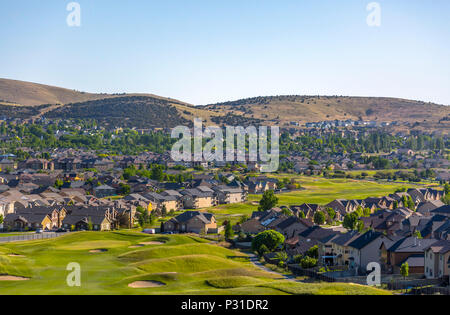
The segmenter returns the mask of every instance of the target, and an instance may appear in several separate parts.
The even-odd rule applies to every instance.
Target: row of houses
[[[283,234],[286,238],[284,247],[289,256],[304,255],[311,247],[318,246],[319,250],[319,263],[323,266],[336,266],[348,271],[348,275],[358,275],[365,274],[367,265],[373,262],[380,263],[383,272],[389,274],[398,274],[403,263],[408,263],[410,267],[410,273],[422,275],[432,278],[449,277],[448,269],[450,265],[448,245],[450,241],[450,206],[443,206],[434,210],[427,216],[405,208],[392,209],[385,209],[377,212],[366,218],[361,218],[364,223],[366,232],[349,231],[343,227],[324,228],[313,224],[311,220],[294,216],[286,216],[282,208],[275,208],[265,212],[254,212],[251,218],[245,222],[234,227],[235,231],[255,235],[266,230],[275,230]]]
[[[175,190],[166,190],[162,192],[150,192],[139,194],[135,193],[125,197],[125,200],[141,201],[147,204],[147,208],[153,210],[161,211],[164,209],[169,212],[185,209],[199,209],[212,207],[221,204],[230,204],[241,203],[247,200],[247,192],[238,187],[232,187],[223,185],[209,187],[207,186],[199,186],[195,188]]]
[[[364,199],[355,200],[337,199],[325,205],[311,204],[307,203],[297,206],[291,206],[291,209],[296,216],[305,218],[312,220],[317,210],[327,214],[326,208],[332,208],[336,214],[335,220],[342,221],[346,215],[356,211],[358,208],[365,209],[370,209],[371,214],[378,210],[393,210],[399,208],[406,209],[405,198],[411,198],[415,204],[416,212],[425,215],[429,215],[431,211],[443,206],[445,205],[441,200],[444,196],[444,191],[427,188],[425,189],[410,189],[405,192],[397,192],[388,196],[378,197],[371,197]]]
[[[59,229],[74,230],[83,230],[106,231],[119,228],[122,224],[127,222],[132,214],[129,208],[119,208],[108,206],[84,206],[64,206],[42,207],[31,207],[17,210],[13,213],[7,214],[4,219],[4,225],[6,229],[17,231],[36,230],[41,229],[45,231],[54,231]]]
[[[414,236],[388,236],[382,233],[374,231],[369,231],[365,233],[360,233],[352,231],[344,234],[338,233],[333,233],[321,239],[316,239],[319,249],[319,259],[322,265],[331,266],[344,266],[347,270],[355,272],[355,275],[366,273],[368,264],[375,262],[379,263],[382,268],[382,272],[386,274],[400,274],[401,265],[408,263],[410,274],[421,275],[433,279],[448,279],[450,266],[450,240],[424,239],[418,238]],[[310,237],[310,231],[306,231],[300,235],[306,238]]]

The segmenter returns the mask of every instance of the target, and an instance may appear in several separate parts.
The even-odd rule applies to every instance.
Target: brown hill
[[[130,114],[127,125],[136,117],[132,110],[135,101],[134,97],[145,97],[144,102],[153,112],[148,117],[158,117],[156,111],[164,111],[163,106],[174,107],[178,113],[176,123],[183,120],[192,121],[196,117],[201,117],[209,124],[243,125],[254,124],[274,124],[282,126],[292,126],[292,121],[301,125],[310,122],[353,119],[374,120],[380,122],[387,122],[398,121],[402,126],[403,130],[414,130],[441,131],[448,134],[450,129],[450,106],[446,106],[435,104],[402,99],[370,97],[318,96],[280,96],[258,97],[202,106],[195,106],[179,101],[150,94],[94,94],[39,84],[5,79],[0,79],[0,116],[5,117],[36,118],[43,115],[56,118],[60,115],[65,118],[76,117],[84,117],[89,111],[90,106],[94,106],[98,109],[100,105],[107,104],[109,108],[116,108],[117,104],[126,104]],[[120,117],[124,120],[126,113],[122,113]],[[118,101],[111,101],[112,98],[118,98]],[[50,103],[50,106],[37,106]],[[75,108],[80,105],[79,111]],[[63,110],[66,105],[70,107]],[[102,100],[104,102],[92,102]],[[162,126],[166,123],[161,121]],[[171,112],[172,118],[175,114]]]
[[[272,97],[259,97],[203,106],[201,108],[227,116],[232,115],[241,116],[253,119],[257,119],[286,126],[293,122],[304,124],[308,122],[313,122],[335,120],[345,120],[349,119],[356,120],[372,120],[380,122],[391,122],[396,121],[413,125],[420,125],[426,128],[430,127],[444,130],[450,126],[446,122],[445,117],[450,118],[450,106],[441,105],[410,100],[391,98],[367,97],[321,96],[274,96]]]
[[[101,93],[99,94],[83,92],[74,90],[41,84],[0,78],[0,105],[12,105],[35,106],[46,104],[59,105],[85,102],[95,100],[127,96],[145,96],[168,100],[172,99],[150,94],[111,94]],[[175,100],[171,100],[176,102],[183,103]]]

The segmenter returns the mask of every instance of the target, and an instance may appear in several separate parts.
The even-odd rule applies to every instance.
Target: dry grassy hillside
[[[402,127],[392,127],[392,129],[438,131],[448,133],[450,129],[450,106],[446,106],[402,99],[365,97],[321,96],[281,96],[259,97],[203,106],[194,106],[180,101],[149,94],[92,94],[61,88],[33,83],[3,79],[0,79],[0,106],[3,112],[12,116],[36,118],[43,115],[62,113],[61,109],[71,103],[72,110],[65,112],[65,116],[74,110],[73,105],[77,106],[92,101],[115,98],[134,97],[148,97],[154,100],[161,100],[164,104],[175,107],[178,112],[178,117],[192,122],[195,117],[201,117],[207,124],[234,125],[259,124],[276,124],[282,126],[289,126],[291,122],[303,123],[330,120],[360,119],[386,122],[399,121]],[[45,104],[53,104],[49,106],[32,109],[28,108]],[[89,106],[80,106],[87,110]],[[14,110],[7,110],[13,105]],[[83,114],[78,111],[77,115]]]
[[[260,97],[204,106],[202,108],[210,110],[214,112],[228,115],[233,114],[268,121],[273,121],[287,126],[290,122],[298,122],[303,123],[337,119],[341,120],[352,119],[372,120],[390,122],[394,121],[429,124],[437,124],[445,117],[450,117],[450,107],[441,105],[401,99],[387,98],[341,97],[309,96],[277,96],[273,97]]]
[[[4,79],[0,79],[0,100],[6,102],[18,104],[26,106],[35,106],[45,104],[63,104],[77,102],[81,102],[108,97],[106,95],[100,94],[93,94],[45,85],[27,82]]]
[[[179,103],[183,103],[178,101],[151,94],[104,94],[106,93],[96,94],[83,92],[52,86],[34,83],[0,78],[0,104],[5,105],[9,104],[13,105],[34,106],[46,104],[65,104],[78,103],[102,99],[126,96],[147,96],[160,99],[173,101]]]

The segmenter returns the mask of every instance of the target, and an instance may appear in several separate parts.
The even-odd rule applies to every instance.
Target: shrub
[[[309,257],[310,256],[305,256],[300,262],[301,267],[304,269],[308,269],[313,268],[317,266],[317,259]]]

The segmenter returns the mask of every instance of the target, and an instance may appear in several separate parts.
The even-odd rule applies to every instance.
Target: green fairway
[[[379,197],[394,193],[396,189],[407,187],[417,187],[413,184],[381,182],[346,179],[328,179],[321,177],[293,176],[287,175],[278,175],[277,178],[287,177],[295,180],[300,183],[305,190],[286,193],[277,195],[279,198],[279,205],[298,205],[304,203],[315,203],[324,205],[336,199],[364,199],[368,197]],[[248,201],[256,201],[260,200],[261,196],[250,196]]]
[[[315,203],[324,205],[336,199],[364,199],[368,197],[376,197],[385,196],[395,192],[398,188],[413,187],[417,187],[417,185],[406,183],[399,183],[381,182],[365,180],[341,179],[328,179],[323,177],[313,176],[315,177],[307,176],[282,174],[280,175],[271,175],[271,177],[275,177],[279,179],[287,178],[294,179],[301,184],[304,190],[295,191],[286,193],[277,194],[279,201],[278,206],[299,205],[305,203]],[[249,195],[248,202],[241,204],[221,205],[216,207],[205,209],[209,212],[214,213],[219,221],[230,220],[233,224],[237,222],[242,215],[251,215],[253,211],[257,211],[258,207],[257,203],[261,200],[262,195]]]
[[[12,276],[29,278],[29,281],[0,281],[0,294],[20,295],[25,294],[94,294],[98,295],[109,294],[175,294],[214,295],[230,294],[234,295],[295,294],[385,294],[385,291],[347,284],[317,284],[299,283],[281,279],[281,277],[261,270],[254,266],[245,254],[214,245],[203,239],[187,235],[149,236],[133,231],[119,232],[88,232],[76,233],[50,240],[5,244],[0,246],[0,276]],[[65,269],[72,261],[81,265],[81,287],[69,287],[66,283],[66,279],[70,272]],[[151,283],[154,287],[140,288],[130,288],[129,284]]]

